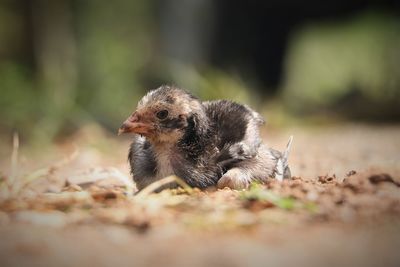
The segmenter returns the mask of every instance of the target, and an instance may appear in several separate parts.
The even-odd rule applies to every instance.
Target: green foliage
[[[0,100],[0,111],[1,125],[6,128],[14,129],[20,125],[24,125],[27,127],[33,127],[35,118],[37,118],[38,114],[37,108],[41,108],[37,101],[38,95],[33,86],[32,81],[27,69],[20,65],[10,62],[1,62],[0,67],[1,95]]]
[[[329,105],[353,93],[359,93],[366,99],[383,102],[387,102],[396,99],[400,100],[400,21],[395,17],[373,13],[366,13],[355,18],[339,22],[311,24],[299,31],[293,36],[286,62],[286,79],[284,87],[284,97],[286,102],[297,110],[305,110]]]
[[[206,100],[227,99],[243,103],[252,104],[257,100],[251,95],[251,89],[247,87],[245,83],[238,77],[210,67],[203,71],[200,71],[193,67],[176,63],[170,65],[171,73],[171,78],[184,88],[188,88],[196,95],[202,99]]]
[[[312,202],[302,202],[291,197],[287,197],[281,196],[271,191],[266,189],[263,185],[256,183],[252,183],[249,189],[245,191],[241,192],[241,198],[244,200],[253,201],[257,201],[271,204],[282,209],[287,210],[304,209],[309,212],[313,213],[317,212],[317,205]]]
[[[154,1],[71,1],[65,0],[46,3],[39,1],[37,8],[32,10],[32,18],[20,10],[21,6],[11,1],[0,3],[0,132],[8,134],[18,130],[23,140],[34,139],[51,142],[54,137],[70,133],[85,123],[94,121],[114,131],[134,108],[138,100],[148,89],[157,87],[164,82],[172,82],[191,91],[202,99],[229,99],[254,106],[263,102],[259,95],[248,86],[253,82],[250,78],[243,80],[237,75],[206,65],[196,65],[166,58],[160,38],[158,13]],[[275,114],[276,121],[287,121],[287,107],[300,111],[329,106],[347,96],[354,88],[366,98],[385,104],[390,101],[397,105],[400,98],[400,23],[398,18],[372,13],[368,13],[347,21],[317,24],[310,24],[293,35],[286,61],[283,96],[286,105],[275,99],[270,105],[269,114]]]
[[[15,56],[14,46],[19,39],[24,38],[26,33],[21,25],[23,18],[14,15],[19,12],[10,5],[0,5],[0,13],[9,14],[0,19],[4,25],[11,23],[15,30],[12,34],[0,27],[0,51],[9,57],[6,61],[0,56],[0,131],[10,132],[15,131],[19,132],[23,138],[34,139],[40,143],[50,141],[56,136],[71,132],[82,124],[94,120],[111,129],[117,128],[121,122],[132,110],[145,89],[140,80],[140,73],[149,61],[152,51],[153,28],[150,3],[145,1],[117,1],[111,4],[107,1],[78,1],[74,3],[67,1],[60,1],[34,9],[33,17],[38,17],[38,23],[32,25],[34,28],[33,67]],[[55,11],[60,12],[59,16],[53,16]],[[44,29],[39,23],[48,24]],[[72,4],[79,8],[73,9]]]
[[[267,202],[271,203],[276,206],[283,209],[290,210],[294,209],[296,205],[296,200],[292,198],[288,197],[282,197],[268,190],[267,190],[260,185],[256,183],[253,183],[250,188],[249,190],[243,191],[241,195],[243,199],[249,200],[254,201],[252,200]]]
[[[81,89],[78,93],[77,102],[85,109],[92,113],[102,124],[116,128],[121,123],[121,119],[131,112],[135,104],[145,89],[139,81],[139,72],[149,60],[151,53],[152,28],[149,22],[149,5],[142,1],[118,1],[110,5],[108,1],[93,1],[85,4],[80,11],[78,42],[82,76],[80,82]]]

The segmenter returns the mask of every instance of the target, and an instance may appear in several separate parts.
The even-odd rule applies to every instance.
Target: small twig
[[[159,188],[165,185],[170,183],[175,182],[189,193],[192,191],[192,188],[184,181],[180,178],[174,175],[172,175],[152,183],[143,189],[137,194],[136,194],[135,198],[141,198],[146,196],[150,194]]]
[[[176,181],[178,184],[180,186],[189,193],[192,193],[193,189],[192,187],[187,184],[184,180],[177,176],[174,176]]]
[[[9,178],[8,185],[10,186],[14,183],[17,176],[18,165],[18,161],[19,143],[19,136],[17,132],[14,132],[13,137],[13,147],[11,157],[11,172]]]

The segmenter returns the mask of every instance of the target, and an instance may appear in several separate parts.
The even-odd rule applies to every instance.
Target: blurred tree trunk
[[[209,60],[214,24],[214,6],[213,1],[207,0],[190,0],[184,1],[166,0],[161,2],[161,32],[165,49],[165,54],[171,59],[183,64],[192,65],[206,64]]]
[[[36,134],[44,133],[51,136],[41,136],[47,139],[54,137],[63,125],[61,124],[65,122],[66,116],[73,107],[77,88],[78,70],[76,44],[73,28],[73,19],[71,9],[71,2],[68,0],[59,0],[55,1],[47,0],[36,0],[31,2],[33,23],[32,24],[34,40],[34,54],[37,65],[37,84],[39,89],[44,91],[44,103],[40,103],[43,115],[42,119],[37,126]]]

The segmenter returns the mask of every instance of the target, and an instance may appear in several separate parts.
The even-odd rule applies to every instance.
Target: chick
[[[291,140],[284,154],[263,145],[259,133],[259,128],[264,122],[263,118],[248,106],[225,100],[203,102],[186,91],[173,86],[161,86],[145,95],[139,102],[136,111],[120,126],[119,133],[136,133],[129,151],[128,158],[134,180],[139,190],[156,181],[170,175],[175,175],[181,178],[192,187],[205,188],[212,186],[220,188],[245,189],[253,180],[264,181],[271,177],[281,179],[290,177],[290,172],[287,161]]]

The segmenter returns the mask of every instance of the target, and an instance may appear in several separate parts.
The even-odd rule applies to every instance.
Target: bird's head
[[[205,112],[200,100],[183,90],[172,86],[163,86],[149,92],[139,101],[137,108],[125,121],[120,128],[118,133],[134,133],[142,135],[154,142],[161,143],[175,143],[183,137],[189,127],[195,127],[199,124],[201,120],[206,120]]]

